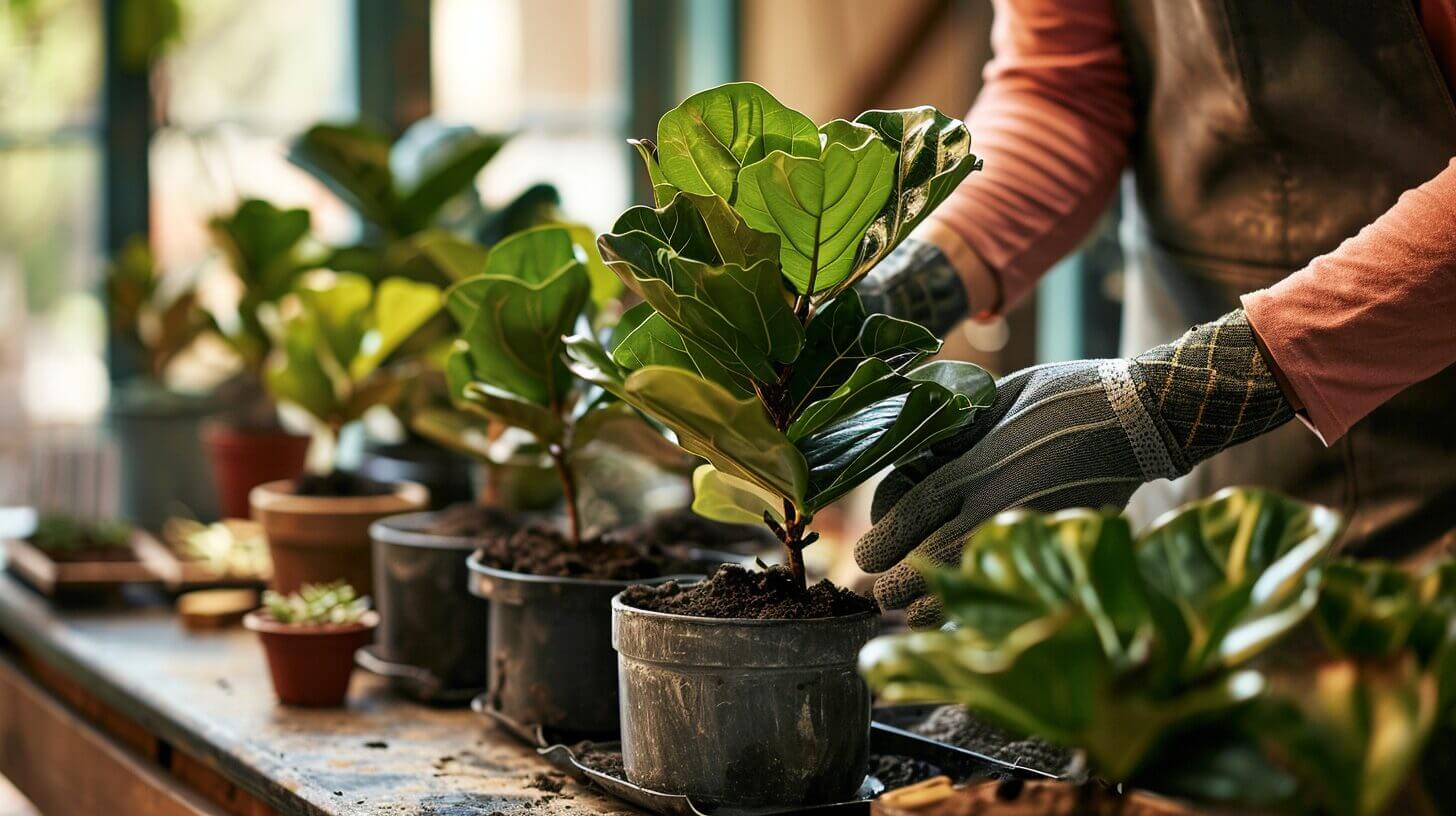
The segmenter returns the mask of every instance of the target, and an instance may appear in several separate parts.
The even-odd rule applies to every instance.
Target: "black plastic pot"
[[[467,563],[471,573],[470,591],[490,601],[488,682],[486,705],[506,718],[528,728],[545,728],[583,738],[615,737],[619,724],[617,661],[612,645],[612,598],[630,585],[694,579],[702,576],[665,576],[657,579],[625,581],[538,576],[490,568],[472,554]]]
[[[437,510],[459,503],[473,501],[476,491],[472,473],[473,463],[463,456],[420,439],[410,438],[400,443],[381,443],[367,440],[354,471],[360,475],[379,482],[392,483],[407,481],[424,485],[430,492],[430,509]]]
[[[877,632],[878,618],[872,613],[812,620],[713,619],[652,612],[629,607],[619,597],[612,600],[612,644],[620,655],[621,739],[626,776],[633,784],[664,793],[685,795],[697,802],[733,807],[812,805],[849,800],[864,781],[867,766],[870,723],[870,693],[855,668],[859,649]]]
[[[466,559],[479,543],[472,538],[425,533],[436,514],[424,512],[391,516],[375,522],[369,529],[374,563],[373,593],[375,606],[381,617],[375,644],[368,653],[360,653],[360,666],[389,678],[396,689],[416,699],[437,704],[463,704],[486,687],[488,603],[471,593]]]

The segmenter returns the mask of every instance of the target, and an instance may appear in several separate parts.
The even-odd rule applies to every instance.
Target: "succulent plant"
[[[327,584],[305,584],[296,593],[284,594],[269,590],[263,594],[263,605],[269,617],[278,623],[302,626],[345,625],[359,622],[369,609],[369,597],[359,596],[353,587],[341,581]]]

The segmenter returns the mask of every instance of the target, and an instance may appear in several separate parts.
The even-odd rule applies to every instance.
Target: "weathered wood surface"
[[[61,612],[7,575],[0,575],[0,633],[31,660],[39,661],[181,753],[282,814],[345,816],[491,816],[495,814],[543,814],[632,813],[637,812],[568,780],[559,792],[542,789],[564,780],[534,754],[466,710],[435,710],[395,698],[378,679],[357,671],[346,710],[312,711],[276,705],[260,648],[252,634],[237,630],[206,633],[186,633],[166,609]]]

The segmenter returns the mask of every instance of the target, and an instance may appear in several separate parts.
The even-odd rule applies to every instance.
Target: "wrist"
[[[912,237],[898,247],[868,273],[855,287],[869,312],[879,312],[923,325],[937,335],[943,335],[969,314],[969,295],[957,272],[941,250],[935,245]]]

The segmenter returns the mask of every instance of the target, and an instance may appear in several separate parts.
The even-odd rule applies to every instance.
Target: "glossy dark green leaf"
[[[828,291],[851,277],[862,238],[889,198],[894,181],[895,155],[872,128],[860,128],[852,133],[847,122],[830,131],[821,155],[800,157],[777,151],[742,169],[735,207],[753,229],[779,235],[782,272],[800,293]]]
[[[798,440],[797,444],[809,466],[809,490],[805,505],[811,512],[825,506],[877,473],[904,460],[958,429],[969,419],[972,409],[967,396],[952,393],[936,382],[918,382],[904,395],[887,399],[863,409]]]
[[[473,189],[475,178],[505,143],[502,138],[478,133],[468,129],[458,129],[449,137],[430,147],[427,155],[421,157],[419,171],[414,178],[400,178],[397,183],[406,189],[400,191],[394,227],[400,234],[410,234],[428,226],[447,202],[464,192]]]
[[[686,369],[664,366],[651,366],[628,373],[616,364],[606,350],[589,338],[574,337],[567,340],[571,369],[576,375],[603,388],[674,432],[682,448],[707,460],[721,471],[745,480],[773,494],[802,503],[807,483],[807,468],[802,455],[770,421],[757,397],[740,397]]]
[[[788,436],[796,441],[817,430],[883,400],[906,393],[918,382],[936,382],[953,394],[962,394],[969,398],[972,410],[988,407],[995,399],[995,383],[989,373],[974,364],[956,361],[938,361],[924,364],[905,373],[897,371],[878,358],[867,358],[861,362],[847,381],[825,398],[810,404],[788,429]]]
[[[722,386],[736,396],[748,396],[753,393],[751,380],[743,373],[730,370],[717,361],[716,357],[697,343],[686,338],[647,304],[643,303],[628,311],[615,329],[611,351],[615,363],[629,371],[653,365],[672,366],[693,371],[704,379]]]
[[[864,112],[854,122],[873,128],[896,154],[893,190],[887,202],[866,231],[859,245],[853,273],[839,284],[846,288],[880,261],[941,203],[972,172],[981,167],[981,162],[970,152],[971,136],[963,123],[927,106],[901,110]]]
[[[867,315],[859,296],[851,290],[834,299],[813,317],[805,331],[804,350],[795,362],[788,385],[793,415],[798,416],[813,402],[827,398],[847,380],[865,359],[873,358],[881,360],[894,370],[904,370],[940,348],[940,341],[921,325],[884,315]]]
[[[818,130],[811,119],[784,106],[763,88],[752,83],[730,83],[695,94],[664,115],[658,125],[657,156],[664,179],[679,189],[702,195],[715,195],[733,202],[740,169],[778,150],[794,156],[817,156],[821,145]]]

